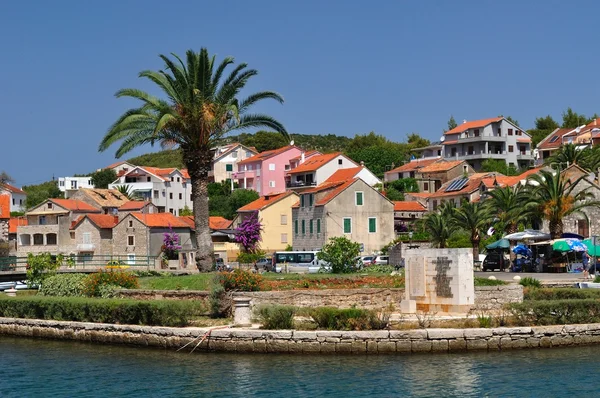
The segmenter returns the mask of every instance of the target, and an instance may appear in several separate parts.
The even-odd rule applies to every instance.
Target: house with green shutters
[[[300,193],[300,200],[292,208],[293,250],[320,250],[331,237],[344,236],[353,241],[362,244],[364,248],[363,253],[372,253],[378,251],[385,245],[394,239],[394,204],[374,188],[358,177],[346,180],[338,181],[329,181],[318,186]]]

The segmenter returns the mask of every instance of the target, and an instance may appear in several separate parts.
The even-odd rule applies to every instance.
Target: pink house
[[[261,195],[266,195],[285,191],[286,187],[285,177],[286,171],[290,171],[290,160],[297,157],[301,156],[302,150],[292,145],[290,145],[275,150],[265,151],[237,163],[238,171],[233,174],[233,178],[238,182],[240,188],[252,189],[256,191]]]

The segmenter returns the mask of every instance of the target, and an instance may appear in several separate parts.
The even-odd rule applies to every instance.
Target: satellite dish
[[[445,137],[443,135],[440,139],[440,142],[444,142],[445,141]]]
[[[494,234],[495,230],[493,227],[490,227],[487,232],[488,237],[489,236],[492,236]]]
[[[576,133],[579,133],[584,126],[578,126],[575,130]]]
[[[291,140],[290,145],[293,146],[294,144],[294,140]]]

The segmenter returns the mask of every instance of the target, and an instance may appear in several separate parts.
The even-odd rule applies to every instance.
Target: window
[[[226,164],[226,172],[232,172],[233,170],[233,165],[231,164]]]
[[[180,192],[178,196],[180,201],[181,200],[183,199],[183,194],[181,193]]]
[[[304,208],[305,206],[305,199],[306,195],[301,195],[301,208]]]
[[[474,137],[479,137],[479,129],[474,129]]]
[[[248,158],[253,156],[252,152],[248,151],[246,151],[246,157]]]
[[[433,210],[436,210],[437,208],[437,200],[433,200],[432,205]]]
[[[47,208],[50,209],[54,208],[53,207],[53,206],[52,202],[48,202],[47,204]]]
[[[457,152],[456,148],[451,148],[451,156],[454,157],[455,157]]]
[[[174,183],[174,178],[172,175],[170,179],[172,183],[173,181]]]
[[[468,146],[468,154],[470,155],[474,154],[474,147],[472,146]]]
[[[310,194],[308,195],[309,199],[309,207],[313,207],[314,201],[314,194]]]
[[[44,242],[43,234],[39,234],[39,233],[33,235],[33,244],[36,245],[42,245],[44,244],[43,240]]]
[[[501,128],[498,128],[497,131],[497,135],[499,136],[503,135],[500,133],[502,132]]]
[[[305,220],[302,220],[301,223],[302,235],[304,236],[306,233],[306,229]]]
[[[358,206],[362,206],[363,204],[363,192],[359,191],[357,192],[355,192],[355,205]]]
[[[70,239],[74,240],[75,238],[75,233],[76,232],[72,231],[70,233]]]
[[[423,190],[428,192],[429,190],[429,184],[428,182],[424,182],[423,186]]]
[[[170,208],[169,211],[171,214],[175,214],[174,211],[174,209],[172,208]]]
[[[298,235],[299,228],[298,227],[298,220],[294,220],[294,229],[295,235]]]
[[[312,235],[314,231],[313,228],[313,222],[312,218],[309,222],[309,231],[310,235]]]
[[[128,254],[127,259],[127,264],[130,265],[135,265],[135,254]]]
[[[56,245],[57,243],[57,234],[53,233],[50,233],[46,235],[46,245]]]
[[[190,202],[194,201],[193,200],[193,198],[191,194],[190,195]]]
[[[269,180],[269,187],[274,188],[275,186],[275,181],[271,180],[270,182]]]
[[[77,189],[77,181],[73,181],[72,179],[71,184],[71,189]]]
[[[467,173],[468,171],[468,165],[463,165],[463,173]]]
[[[133,220],[129,220],[128,223],[128,227],[131,227],[129,228],[133,227]]]
[[[281,236],[281,243],[288,243],[288,240],[287,233],[282,233]]]
[[[287,215],[285,214],[281,214],[280,224],[283,225],[287,225]]]
[[[135,237],[133,235],[129,235],[127,239],[127,245],[130,246],[134,246],[135,242]]]
[[[43,216],[39,216],[38,220],[38,224],[41,225],[46,225],[47,221],[45,216],[41,215]]]
[[[508,129],[508,136],[512,136],[513,134],[513,129]]]
[[[62,181],[59,181],[59,186],[64,186],[64,180],[60,180]]]
[[[169,193],[169,199],[173,199],[173,193]]]
[[[377,231],[377,221],[376,217],[371,217],[368,219],[369,223],[369,233],[376,233]]]
[[[317,227],[316,225],[317,232],[317,236],[319,236],[321,232],[321,219],[317,219]]]
[[[234,158],[234,159],[238,157],[238,151],[236,150],[237,151],[232,151],[231,154],[232,158]]]
[[[589,225],[586,219],[581,219],[576,221],[577,223],[577,228],[578,234],[584,237],[588,237],[589,235]]]
[[[147,182],[151,182],[151,178],[149,175],[147,178]]]
[[[514,151],[514,147],[513,145],[509,145],[508,148],[508,152],[512,152]]]
[[[269,170],[271,171],[275,171],[275,164],[271,163],[269,165]]]
[[[91,242],[91,233],[89,232],[84,232],[82,235],[82,243],[86,244],[90,244]]]
[[[343,159],[338,159],[338,165],[342,165],[343,163]]]
[[[350,234],[352,231],[352,219],[350,218],[343,218],[343,233],[348,234]]]
[[[155,190],[153,191],[154,199],[158,199],[159,197],[159,191],[157,190]]]

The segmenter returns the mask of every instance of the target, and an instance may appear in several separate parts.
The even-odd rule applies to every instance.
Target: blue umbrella
[[[579,240],[566,238],[567,239],[559,239],[555,240],[552,246],[554,251],[567,252],[572,251],[579,252],[583,252],[588,250],[587,246],[583,242]]]
[[[521,244],[512,249],[514,254],[531,257],[532,256],[532,252],[529,248],[524,245],[521,245]]]

